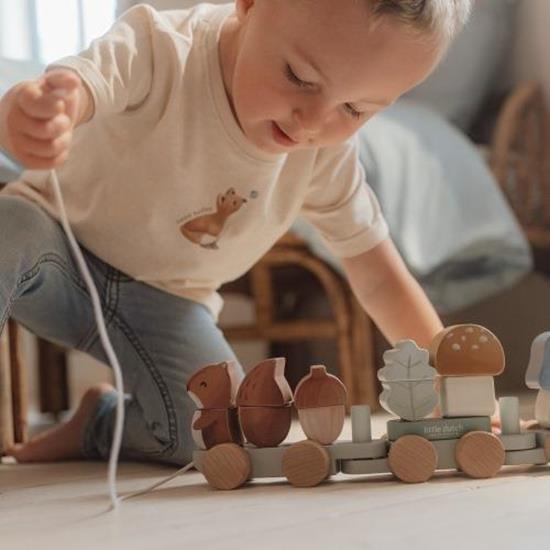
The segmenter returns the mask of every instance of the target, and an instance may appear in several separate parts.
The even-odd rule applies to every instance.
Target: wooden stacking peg
[[[512,434],[520,434],[519,398],[517,397],[501,397],[499,400],[499,405],[501,424],[501,432],[503,435]]]
[[[352,436],[352,441],[355,443],[359,443],[370,442],[372,439],[371,424],[371,411],[369,405],[352,405],[351,410]]]
[[[201,466],[201,471],[210,485],[215,488],[223,490],[230,490],[235,489],[241,486],[249,479],[251,472],[251,464],[250,459],[246,451],[241,447],[232,443],[223,443],[212,448],[206,453]]]
[[[458,468],[471,477],[476,478],[487,478],[494,477],[505,463],[505,450],[503,444],[497,436],[491,433],[474,431],[466,434],[457,442],[455,449],[455,457]]]
[[[405,435],[400,438],[391,445],[388,457],[389,466],[393,474],[399,479],[404,482],[411,483],[418,483],[427,481],[434,474],[438,460],[437,452],[433,444],[425,438],[415,435]]]
[[[314,440],[305,440],[292,445],[283,453],[282,464],[283,473],[291,484],[297,487],[312,487],[317,485],[328,477],[330,469],[330,458],[326,449]]]
[[[315,365],[310,367],[310,373],[301,379],[296,387],[294,395],[294,401],[302,428],[307,437],[324,445],[329,445],[339,437],[344,424],[346,409],[347,393],[344,384],[335,376],[327,373],[325,365]]]

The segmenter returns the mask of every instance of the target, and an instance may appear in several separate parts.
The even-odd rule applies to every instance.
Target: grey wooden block
[[[532,449],[537,446],[536,438],[536,434],[533,432],[523,432],[525,433],[505,434],[501,434],[497,435],[501,440],[503,444],[506,451],[515,451]]]
[[[354,475],[375,474],[391,474],[387,458],[381,458],[377,459],[368,459],[364,460],[360,459],[354,460],[342,460],[340,464],[342,473]]]
[[[506,452],[505,465],[529,465],[527,464],[539,465],[546,464],[547,462],[543,448],[538,447],[533,449],[518,451],[510,451]]]
[[[277,447],[258,448],[256,447],[245,445],[251,461],[251,478],[285,477],[282,471],[282,457],[284,453],[290,446],[285,444]]]
[[[458,439],[448,439],[444,440],[439,440],[431,441],[435,448],[438,456],[437,469],[438,470],[457,469],[457,465],[455,459],[455,449]]]
[[[460,437],[466,433],[472,431],[491,431],[491,424],[490,417],[486,416],[481,416],[477,417],[465,417],[424,419],[419,421],[410,422],[399,420],[392,420],[388,421],[387,426],[388,440],[393,441],[404,435],[409,434],[419,435],[429,440],[436,440],[455,439]]]
[[[369,442],[357,443],[349,441],[338,441],[330,445],[325,447],[329,452],[331,458],[340,460],[357,459],[366,459],[381,458],[387,456],[388,443],[386,440],[378,439]]]

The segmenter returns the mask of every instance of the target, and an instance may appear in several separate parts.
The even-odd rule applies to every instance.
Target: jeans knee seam
[[[169,442],[165,449],[159,453],[163,455],[170,450],[172,454],[176,452],[178,440],[177,433],[177,423],[175,409],[165,382],[162,376],[156,367],[154,362],[141,344],[129,325],[128,325],[117,315],[113,315],[112,319],[113,323],[117,324],[126,336],[128,340],[146,367],[157,386],[161,395],[162,400],[167,413],[169,434]]]
[[[147,453],[151,456],[165,456],[167,452],[174,454],[177,450],[178,441],[177,432],[177,423],[175,409],[165,383],[154,362],[140,343],[130,326],[121,319],[111,307],[105,311],[106,319],[109,315],[110,324],[120,329],[145,366],[160,392],[164,407],[166,411],[168,419],[169,442],[163,450],[157,452]]]
[[[19,279],[17,284],[18,288],[22,284],[34,278],[43,264],[50,264],[58,268],[63,276],[67,277],[71,281],[81,290],[87,295],[89,296],[85,283],[77,276],[70,272],[69,266],[66,264],[60,256],[54,253],[47,253],[39,257],[39,258],[32,268],[23,273]]]

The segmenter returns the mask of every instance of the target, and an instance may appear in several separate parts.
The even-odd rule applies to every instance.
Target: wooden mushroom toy
[[[259,447],[276,447],[287,437],[291,424],[292,391],[284,376],[285,358],[273,358],[262,361],[249,371],[243,380],[239,388],[236,399],[241,427],[245,437],[248,442]]]
[[[324,365],[312,365],[310,369],[310,373],[301,379],[295,390],[295,404],[303,431],[308,438],[324,445],[328,445],[334,442],[339,436],[344,425],[347,394],[344,384],[335,376],[328,373]]]
[[[209,449],[219,444],[232,442],[242,446],[243,440],[239,424],[235,399],[239,381],[239,377],[235,362],[230,361],[205,366],[195,373],[190,379],[187,385],[187,390],[197,407],[192,419],[192,438],[200,449]]]
[[[495,400],[494,377],[503,371],[505,364],[505,355],[501,343],[493,333],[484,327],[474,324],[461,324],[448,327],[440,332],[434,339],[430,348],[430,356],[432,363],[441,377],[441,409],[444,417],[478,416],[491,416],[495,409]]]

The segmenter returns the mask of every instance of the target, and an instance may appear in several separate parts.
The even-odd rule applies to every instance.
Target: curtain
[[[155,9],[159,10],[188,9],[204,1],[208,1],[208,3],[219,4],[229,3],[232,0],[117,0],[117,15],[119,15],[134,5],[141,3],[146,3],[152,5]]]
[[[114,21],[116,0],[0,0],[0,57],[46,64],[67,55],[75,53],[85,48],[92,40],[105,32]]]

